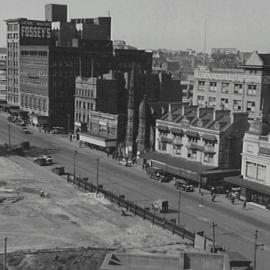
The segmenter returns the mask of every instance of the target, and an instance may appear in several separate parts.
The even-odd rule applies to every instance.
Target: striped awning
[[[171,143],[172,144],[173,143],[173,139],[165,137],[161,137],[161,142],[164,143]]]
[[[196,144],[190,144],[186,146],[188,147],[186,148],[193,150],[195,150],[203,152],[204,151],[204,147]]]
[[[190,137],[197,138],[199,138],[200,137],[198,132],[188,130],[188,132],[187,130],[185,134]]]
[[[209,134],[204,134],[200,137],[204,140],[213,142],[217,142],[217,140],[216,136]]]
[[[169,132],[169,128],[166,126],[162,125],[158,125],[157,128],[162,131]]]
[[[171,128],[171,132],[174,134],[176,134],[183,135],[184,133],[185,132],[181,129],[175,128]]]

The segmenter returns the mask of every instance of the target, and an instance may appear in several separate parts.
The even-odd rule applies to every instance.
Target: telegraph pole
[[[67,125],[68,123],[67,129],[68,127],[68,135],[70,132],[70,114],[68,113],[67,117],[68,115],[68,122]]]
[[[97,185],[96,190],[96,195],[98,195],[98,191],[99,179],[99,158],[96,159],[97,163],[97,167],[96,170],[97,168],[96,175],[96,187]]]
[[[73,176],[73,183],[75,181],[76,175],[76,162],[77,150],[75,150],[74,153],[74,161]]]
[[[213,253],[215,253],[215,248],[216,240],[215,231],[215,227],[218,225],[214,222],[213,221],[211,228],[212,226],[213,232]]]
[[[6,268],[7,262],[7,237],[5,237],[4,250],[4,270],[8,269]]]
[[[179,189],[178,198],[178,225],[180,225],[180,210],[181,196],[181,192]]]
[[[261,243],[260,245],[257,241],[258,241],[258,230],[256,230],[255,233],[255,237],[254,252],[254,263],[253,270],[256,270],[257,258],[257,251],[258,247],[262,247],[263,249],[264,244]]]
[[[9,123],[8,125],[8,146],[9,150],[11,146],[11,128]]]

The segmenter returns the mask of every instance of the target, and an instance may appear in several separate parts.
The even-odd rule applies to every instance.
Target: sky
[[[12,18],[23,17],[42,20],[45,15],[44,6],[49,3],[64,4],[68,5],[68,19],[88,17],[93,18],[100,16],[107,16],[109,11],[112,18],[112,40],[125,40],[127,44],[132,45],[140,49],[155,49],[162,48],[179,50],[183,50],[189,48],[199,51],[204,51],[204,33],[206,24],[206,49],[208,52],[213,48],[237,48],[241,51],[252,51],[256,50],[262,53],[270,52],[270,0],[264,0],[148,0],[33,0],[0,0],[1,5],[0,12],[0,46],[6,46],[6,25],[4,20]]]

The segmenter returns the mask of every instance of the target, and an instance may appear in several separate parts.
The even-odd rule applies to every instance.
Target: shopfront
[[[250,202],[253,202],[259,204],[268,208],[270,205],[270,186],[265,185],[239,177],[229,177],[224,179],[224,181],[232,185],[233,186],[237,186],[241,188],[240,196]]]

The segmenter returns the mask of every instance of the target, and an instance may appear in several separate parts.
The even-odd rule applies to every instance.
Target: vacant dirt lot
[[[66,182],[65,178],[53,174],[50,167],[41,167],[22,157],[13,156],[8,158],[0,157],[0,249],[3,250],[5,236],[8,236],[8,251],[27,249],[33,249],[79,247],[96,247],[128,250],[133,251],[138,250],[142,251],[175,253],[177,250],[185,248],[184,241],[176,236],[134,216],[121,216],[121,210],[100,196],[96,198],[95,194],[84,193]],[[40,198],[40,189],[49,194],[49,198]]]

